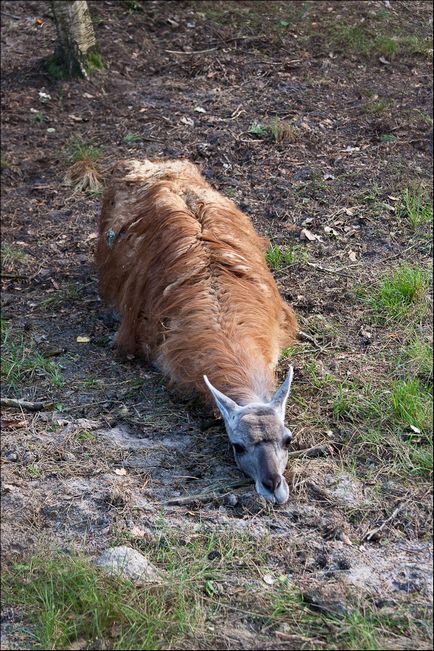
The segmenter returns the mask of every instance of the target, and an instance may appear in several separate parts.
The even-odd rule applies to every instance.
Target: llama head
[[[289,494],[288,485],[283,475],[288,459],[288,447],[293,435],[285,426],[284,422],[286,401],[289,395],[293,374],[293,370],[291,366],[287,377],[269,403],[252,403],[241,406],[213,386],[205,375],[204,379],[223,417],[228,435],[233,448],[236,463],[241,470],[255,481],[256,491],[269,502],[281,504],[287,501]]]

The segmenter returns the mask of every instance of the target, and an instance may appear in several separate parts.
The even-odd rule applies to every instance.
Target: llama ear
[[[229,397],[224,394],[214,387],[209,380],[205,374],[204,376],[204,380],[213,397],[215,401],[217,406],[226,422],[230,421],[240,409],[239,405]]]
[[[283,420],[285,414],[285,410],[286,404],[290,391],[292,381],[293,377],[293,369],[292,365],[289,369],[287,377],[283,383],[276,392],[271,401],[271,406],[280,414]]]

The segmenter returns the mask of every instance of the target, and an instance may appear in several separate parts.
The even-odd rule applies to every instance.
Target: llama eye
[[[288,431],[284,439],[283,440],[283,445],[286,449],[287,448],[290,446],[293,437],[291,432]]]
[[[239,444],[233,444],[234,451],[238,454],[243,454],[246,450],[246,449],[243,445]]]

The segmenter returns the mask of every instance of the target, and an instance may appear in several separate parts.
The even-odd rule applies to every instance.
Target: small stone
[[[235,495],[231,493],[224,497],[224,504],[227,506],[231,507],[235,507],[238,503],[238,497]]]
[[[108,549],[97,559],[96,564],[109,574],[113,575],[117,575],[130,580],[137,584],[152,583],[161,583],[161,575],[143,554],[129,547],[122,545],[123,546],[113,547]]]
[[[208,557],[207,555],[208,560],[217,560],[221,559],[221,553],[217,550],[211,550],[213,551],[209,552]]]

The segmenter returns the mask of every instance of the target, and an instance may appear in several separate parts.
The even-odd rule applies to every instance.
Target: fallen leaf
[[[78,344],[79,343],[89,343],[90,341],[90,337],[88,336],[77,336],[76,340]]]
[[[307,240],[311,241],[320,240],[319,236],[316,235],[307,229],[302,229],[300,233],[300,239],[303,240]]]
[[[42,91],[39,91],[39,97],[42,102],[45,102],[51,99],[51,97],[49,94]]]
[[[87,242],[96,239],[98,237],[98,233],[94,232],[92,232],[86,237],[85,242]]]
[[[351,250],[348,252],[348,256],[351,261],[354,262],[357,260],[357,256],[355,252]]]
[[[381,56],[380,58],[379,56],[379,61],[384,64],[386,65],[390,65],[392,63],[385,58],[386,57]]]
[[[272,584],[276,581],[275,580],[270,574],[265,574],[267,575],[263,575],[262,580],[268,585],[274,585]]]
[[[327,234],[335,236],[338,236],[338,232],[334,229],[332,227],[326,226],[324,228],[324,232]]]
[[[135,538],[144,538],[147,534],[148,533],[144,530],[136,526],[135,526],[130,530],[130,534]]]
[[[345,208],[344,211],[348,216],[353,216],[354,214],[354,209],[352,208]]]
[[[125,468],[116,468],[115,470],[114,468],[114,473],[120,476],[124,476],[128,473],[127,472]]]
[[[188,117],[184,116],[179,120],[182,122],[182,123],[193,127],[195,123],[194,124],[194,120]]]
[[[200,113],[206,113],[206,110],[203,108],[199,106],[194,108],[194,111]]]
[[[353,544],[349,537],[343,532],[342,532],[340,536],[340,539],[346,544],[352,546]]]
[[[83,97],[87,99],[93,99],[94,97],[94,96],[86,92],[84,94],[83,92]]]

